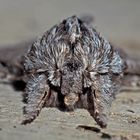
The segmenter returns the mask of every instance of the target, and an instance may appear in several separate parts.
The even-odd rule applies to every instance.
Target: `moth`
[[[62,111],[73,111],[78,108],[82,108],[87,110],[97,123],[100,127],[105,128],[107,125],[109,112],[111,105],[112,101],[115,99],[115,95],[121,90],[122,85],[130,85],[132,81],[137,81],[139,82],[139,78],[135,80],[140,74],[139,70],[140,64],[127,56],[124,51],[115,47],[98,33],[92,26],[90,23],[83,19],[76,16],[72,16],[65,19],[61,22],[53,27],[35,40],[28,48],[28,45],[24,45],[24,51],[15,51],[18,49],[12,49],[14,55],[8,55],[8,57],[11,56],[13,61],[6,61],[2,56],[0,59],[0,75],[6,73],[12,75],[12,81],[23,81],[26,87],[24,93],[27,104],[24,108],[24,119],[21,124],[26,124],[30,123],[35,120],[40,113],[43,107],[55,107]],[[1,51],[2,55],[5,51]],[[133,74],[134,78],[131,78]]]

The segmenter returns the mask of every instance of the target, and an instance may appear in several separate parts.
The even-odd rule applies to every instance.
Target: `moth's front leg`
[[[96,96],[96,94],[100,94],[95,91],[92,91],[88,96],[87,100],[88,104],[88,110],[91,116],[94,118],[98,125],[99,125],[103,128],[107,126],[107,116],[105,112],[104,113],[104,108],[105,108],[104,104],[99,97]]]
[[[95,85],[97,86],[92,86],[91,89],[88,94],[87,98],[88,106],[88,110],[91,116],[94,118],[98,125],[99,125],[103,128],[105,128],[107,125],[107,120],[109,113],[110,108],[113,98],[113,94],[112,96],[113,90],[113,86],[111,86],[111,83],[107,77],[100,77],[99,82],[95,81]]]
[[[25,117],[26,118],[22,121],[22,125],[23,124],[31,123],[39,114],[41,110],[45,104],[46,101],[48,97],[49,91],[50,90],[46,80],[47,80],[46,76],[43,74],[39,75],[33,75],[29,81],[28,82],[26,88],[25,93],[27,96],[27,104],[24,109]]]

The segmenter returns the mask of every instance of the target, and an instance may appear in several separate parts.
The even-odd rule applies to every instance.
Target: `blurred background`
[[[80,16],[84,14],[89,14],[95,16],[95,21],[94,26],[103,36],[112,42],[118,45],[128,45],[132,44],[139,45],[140,39],[140,0],[0,0],[0,45],[11,44],[17,43],[26,40],[33,38],[41,34],[57,23],[65,18],[70,16],[74,14]]]

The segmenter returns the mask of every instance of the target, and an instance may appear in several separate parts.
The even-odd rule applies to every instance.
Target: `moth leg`
[[[108,104],[102,96],[99,95],[102,94],[98,91],[95,90],[91,91],[91,94],[90,92],[88,98],[87,96],[88,107],[88,111],[93,118],[94,118],[98,125],[100,125],[100,127],[105,128],[107,125],[108,107],[109,107]]]
[[[24,124],[31,123],[39,114],[41,110],[45,104],[46,101],[48,97],[49,91],[49,86],[47,84],[46,79],[47,79],[45,75],[41,74],[43,75],[33,75],[29,81],[28,82],[26,88],[25,93],[27,96],[27,104],[24,109],[25,118],[22,122],[22,124]]]

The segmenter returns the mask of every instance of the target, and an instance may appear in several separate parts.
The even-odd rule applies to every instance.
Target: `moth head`
[[[81,36],[80,21],[77,16],[73,16],[71,17],[70,17],[66,20],[65,25],[66,30],[69,36],[69,38],[72,44],[73,43],[74,43],[76,39],[80,37]]]
[[[79,96],[82,92],[82,65],[77,59],[76,61],[73,57],[73,59],[70,59],[66,60],[64,64],[63,63],[62,72],[61,80],[62,78],[61,85],[61,92],[64,96],[64,101],[65,105],[69,107],[73,107],[78,100],[79,100]]]

